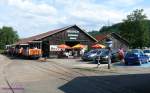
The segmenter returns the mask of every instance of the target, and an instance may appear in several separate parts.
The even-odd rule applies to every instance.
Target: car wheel
[[[128,62],[125,62],[125,65],[128,65]]]
[[[145,62],[148,63],[150,61],[148,60]]]
[[[142,61],[139,61],[139,65],[142,65]]]

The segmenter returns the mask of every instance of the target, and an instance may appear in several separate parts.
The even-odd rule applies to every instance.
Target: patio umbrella
[[[71,48],[81,49],[86,47],[84,46],[86,45],[79,44],[76,45]]]
[[[58,44],[58,48],[67,49],[72,48],[70,46],[63,44],[59,45]]]
[[[104,48],[107,47],[101,44],[96,44],[91,47],[93,48]]]

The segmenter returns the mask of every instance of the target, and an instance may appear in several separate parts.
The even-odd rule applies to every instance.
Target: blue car
[[[135,50],[128,51],[126,54],[125,58],[124,58],[126,66],[127,65],[132,64],[136,64],[140,65],[144,63],[148,63],[148,56],[147,56],[139,49],[133,49]]]

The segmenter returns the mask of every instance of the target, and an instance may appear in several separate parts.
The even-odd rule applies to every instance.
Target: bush
[[[0,49],[0,54],[4,53],[4,50]]]

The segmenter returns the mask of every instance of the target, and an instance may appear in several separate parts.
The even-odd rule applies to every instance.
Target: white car
[[[145,52],[143,53],[149,57],[149,62],[150,60],[150,49],[146,49],[142,51]]]

